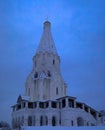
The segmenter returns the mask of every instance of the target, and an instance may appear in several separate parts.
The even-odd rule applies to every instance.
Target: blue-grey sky
[[[15,103],[19,94],[24,94],[25,90],[25,84],[26,78],[30,72],[32,68],[32,58],[36,51],[43,29],[43,23],[47,16],[52,25],[52,32],[56,47],[61,58],[61,69],[64,79],[68,86],[68,95],[77,97],[78,101],[84,102],[97,110],[105,109],[105,0],[0,0],[0,120],[4,120],[10,122],[11,116],[11,106]]]

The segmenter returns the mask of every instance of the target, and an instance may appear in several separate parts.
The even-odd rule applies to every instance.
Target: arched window
[[[54,115],[52,118],[52,126],[56,126],[56,117]]]
[[[32,126],[32,116],[29,116],[28,119],[28,126]]]
[[[71,126],[75,125],[74,124],[72,119],[71,122]]]
[[[38,74],[37,72],[34,74],[34,78],[38,78]]]
[[[44,125],[43,124],[43,116],[41,116],[40,119],[40,126]]]
[[[48,73],[48,77],[51,77],[51,74],[49,70]]]
[[[55,64],[55,60],[53,58],[53,66]]]
[[[77,125],[80,126],[84,126],[84,121],[82,117],[78,117],[77,120]]]

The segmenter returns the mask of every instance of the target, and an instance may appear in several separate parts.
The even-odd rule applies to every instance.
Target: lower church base
[[[103,125],[103,119],[101,113],[98,112],[94,110],[94,109],[83,103],[77,102],[75,99],[75,97],[65,96],[54,101],[48,100],[50,101],[41,101],[31,102],[27,100],[22,99],[22,97],[18,100],[16,105],[12,106],[13,107],[12,118],[12,124],[13,128],[17,128],[21,126],[92,126]]]

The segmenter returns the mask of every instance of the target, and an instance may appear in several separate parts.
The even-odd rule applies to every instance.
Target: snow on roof
[[[64,96],[59,98],[56,100],[67,98],[76,99],[76,97],[70,96]]]
[[[33,102],[50,102],[48,101],[55,102],[59,102],[59,101],[55,99],[56,100],[52,99],[54,100],[51,99],[47,99],[49,100],[37,100]]]
[[[24,127],[23,125],[23,128],[22,126],[23,130],[105,130],[105,126],[89,126],[75,127],[77,126],[72,127],[68,127],[62,126],[64,127],[56,126],[55,127],[49,126],[43,126],[39,127],[37,126],[33,126],[29,127],[29,126]]]
[[[21,96],[22,100],[30,100],[30,97],[28,96],[22,96],[24,95]]]

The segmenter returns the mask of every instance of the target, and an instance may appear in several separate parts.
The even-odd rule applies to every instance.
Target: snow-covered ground
[[[45,127],[47,126],[43,126],[41,127],[23,127],[22,130],[105,130],[105,126],[96,126],[88,127],[90,126],[86,127],[56,127],[58,126],[54,127],[49,126]]]

